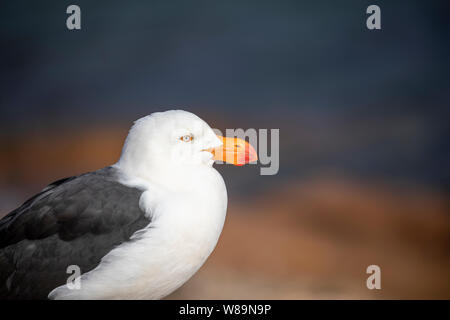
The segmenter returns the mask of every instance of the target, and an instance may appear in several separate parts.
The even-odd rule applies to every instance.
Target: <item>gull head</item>
[[[174,168],[198,166],[204,166],[211,167],[215,161],[221,161],[239,166],[257,160],[256,150],[244,140],[233,137],[224,137],[217,135],[206,122],[194,114],[183,110],[171,110],[163,112],[156,112],[137,120],[131,128],[124,145],[120,159],[118,163],[121,167],[132,167],[136,170],[145,170],[149,168],[156,170],[164,168]]]

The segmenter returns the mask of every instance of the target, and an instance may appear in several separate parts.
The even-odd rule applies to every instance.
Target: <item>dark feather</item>
[[[126,241],[137,231],[147,226],[151,222],[139,208],[139,200],[142,190],[125,186],[117,181],[117,169],[108,167],[97,171],[56,181],[28,200],[21,206],[0,220],[0,299],[45,299],[50,291],[56,287],[65,284],[70,274],[66,273],[68,265],[78,265],[83,273],[90,271],[98,265],[103,257],[115,247]]]

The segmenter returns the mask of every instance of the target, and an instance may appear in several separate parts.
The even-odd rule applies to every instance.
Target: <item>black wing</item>
[[[69,265],[78,265],[83,273],[88,272],[96,267],[104,256],[116,246],[128,240],[137,231],[147,226],[151,222],[138,207],[141,190],[125,186],[117,181],[117,169],[109,167],[94,172],[57,181],[46,188],[0,220],[0,299],[46,299],[51,290],[65,283],[70,275],[66,272]]]

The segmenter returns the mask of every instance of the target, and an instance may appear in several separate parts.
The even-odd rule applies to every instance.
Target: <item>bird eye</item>
[[[193,136],[191,135],[185,135],[181,137],[180,136],[180,140],[182,140],[184,142],[189,142],[193,140]]]

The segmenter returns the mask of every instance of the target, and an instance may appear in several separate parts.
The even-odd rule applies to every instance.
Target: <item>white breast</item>
[[[135,233],[130,241],[117,247],[105,256],[97,268],[81,276],[81,289],[70,289],[65,285],[59,287],[52,291],[49,297],[55,299],[159,299],[171,293],[187,281],[202,265],[215,247],[221,232],[225,218],[227,203],[227,197],[225,185],[221,176],[215,169],[210,168],[195,177],[202,180],[200,184],[198,179],[184,182],[190,184],[185,192],[175,192],[150,183],[146,184],[147,191],[142,194],[140,201],[140,206],[147,214],[151,215],[152,221],[146,228]]]

